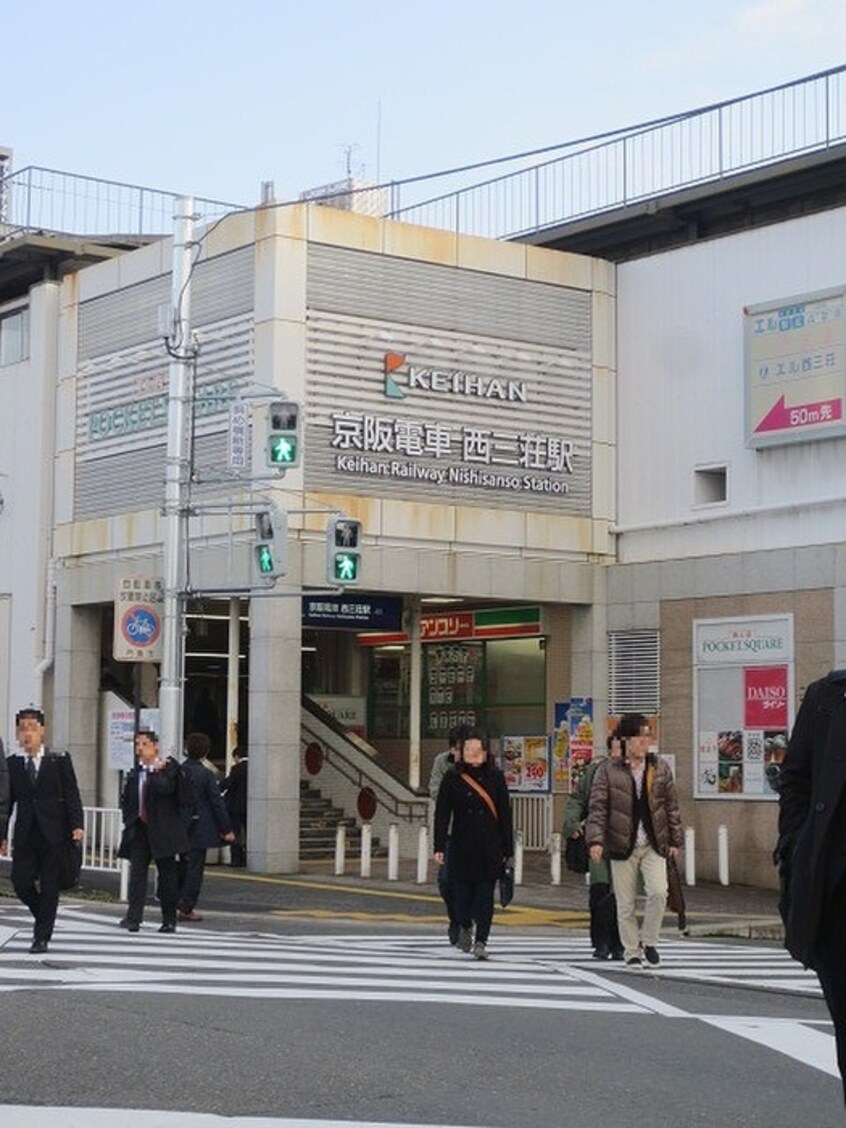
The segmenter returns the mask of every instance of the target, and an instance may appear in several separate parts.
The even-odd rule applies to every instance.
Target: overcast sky
[[[641,0],[317,0],[181,0],[74,0],[0,0],[3,51],[0,144],[14,150],[14,167],[40,166],[245,204],[259,201],[261,181],[274,180],[277,198],[290,198],[309,187],[356,175],[395,179],[547,145],[752,92],[846,63],[846,0]]]

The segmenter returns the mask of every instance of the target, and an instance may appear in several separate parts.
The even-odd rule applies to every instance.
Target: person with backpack
[[[183,810],[186,790],[180,766],[174,758],[160,759],[158,734],[149,729],[140,729],[135,738],[137,763],[127,776],[121,799],[124,828],[117,856],[129,860],[130,867],[127,911],[119,926],[136,934],[142,922],[147,895],[147,879],[150,862],[155,861],[158,873],[158,894],[162,916],[161,933],[174,933],[176,929],[179,885],[177,856],[189,850],[189,840]]]
[[[210,752],[210,739],[205,733],[190,733],[186,739],[186,760],[181,766],[185,790],[190,798],[190,804],[183,805],[183,817],[189,833],[189,848],[180,854],[178,867],[179,877],[178,916],[181,921],[198,922],[204,918],[195,909],[202,886],[207,850],[220,846],[221,842],[230,843],[235,839],[227,809],[213,773],[202,763]]]

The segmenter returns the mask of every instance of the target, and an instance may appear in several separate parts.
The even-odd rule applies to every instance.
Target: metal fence
[[[0,242],[25,234],[41,233],[110,238],[143,239],[172,233],[174,208],[179,195],[135,185],[76,175],[36,166],[29,166],[0,179]],[[210,220],[233,211],[242,210],[241,206],[202,198],[194,198],[194,209],[200,220]]]
[[[82,861],[82,869],[105,871],[116,871],[120,869],[121,861],[117,856],[122,830],[122,814],[118,808],[84,807],[83,812],[84,820],[83,824],[84,830]],[[9,857],[12,857],[11,844],[13,840],[15,815],[13,812],[7,832],[9,844]]]
[[[411,204],[403,200],[420,185],[393,185],[390,218],[491,238],[514,238],[586,216],[646,200],[686,187],[716,181],[789,158],[818,151],[846,141],[846,67],[839,67],[798,81],[680,115],[579,146],[557,157]]]

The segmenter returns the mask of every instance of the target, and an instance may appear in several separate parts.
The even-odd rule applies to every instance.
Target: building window
[[[660,636],[657,630],[628,630],[608,633],[609,684],[609,713],[615,716],[631,712],[638,712],[653,716],[660,712]]]
[[[724,465],[694,469],[694,506],[702,506],[727,502],[727,469]]]
[[[29,352],[29,310],[25,307],[0,315],[0,367],[16,363],[26,358]]]

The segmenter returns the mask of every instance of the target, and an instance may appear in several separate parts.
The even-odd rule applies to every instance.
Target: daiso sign
[[[744,728],[749,729],[761,729],[788,728],[788,669],[786,665],[750,667],[744,668]]]

